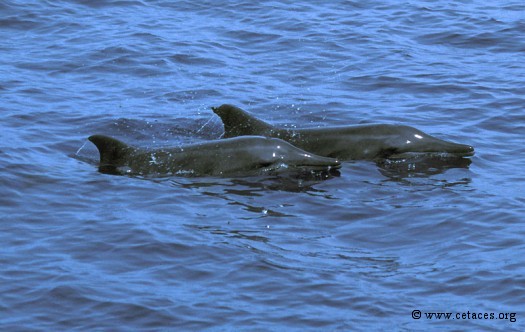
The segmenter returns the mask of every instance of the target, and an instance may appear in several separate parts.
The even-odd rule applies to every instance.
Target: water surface
[[[0,218],[0,327],[5,331],[168,330],[497,330],[524,330],[525,311],[525,239],[524,217],[525,68],[525,6],[519,1],[451,3],[442,1],[382,2],[335,1],[330,3],[279,1],[259,3],[243,1],[78,1],[5,1],[0,4],[0,109],[2,116],[0,127]],[[473,145],[477,151],[470,164],[452,168],[436,165],[381,165],[368,161],[344,162],[340,175],[323,181],[268,177],[148,179],[100,174],[95,163],[96,151],[86,138],[95,133],[110,135],[142,147],[173,146],[220,138],[223,128],[209,107],[232,103],[273,124],[283,126],[311,127],[366,123],[402,123],[447,140]],[[495,314],[495,319],[453,319],[467,312]],[[424,314],[451,311],[452,319],[430,320]],[[423,312],[421,319],[412,319],[413,309]]]

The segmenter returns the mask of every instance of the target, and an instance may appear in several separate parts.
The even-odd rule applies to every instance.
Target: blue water
[[[0,191],[0,329],[4,331],[263,330],[362,331],[379,330],[525,330],[525,178],[523,170],[525,133],[525,5],[520,1],[409,1],[254,2],[250,1],[13,1],[0,2]],[[340,175],[321,182],[267,177],[147,179],[98,173],[95,148],[86,138],[95,133],[110,135],[142,147],[171,146],[219,138],[224,128],[209,107],[232,103],[273,124],[283,126],[310,127],[365,123],[402,123],[447,140],[473,145],[477,150],[471,164],[458,167],[385,166],[368,161],[344,162]],[[452,319],[429,319],[426,313],[453,312]],[[412,318],[413,310],[421,310],[421,319]]]

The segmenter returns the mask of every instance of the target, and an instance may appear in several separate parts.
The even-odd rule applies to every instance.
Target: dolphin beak
[[[443,150],[445,151],[443,152],[452,154],[456,156],[466,157],[475,155],[474,154],[474,149],[472,146],[468,145],[446,142],[449,146],[449,147]]]
[[[405,151],[401,151],[397,150],[393,153],[387,156],[388,159],[392,159],[413,158],[418,155],[425,155],[429,157],[433,156],[443,158],[456,158],[469,157],[474,155],[474,149],[472,146],[450,142],[434,138],[431,142],[427,142],[428,146],[422,149],[418,149]]]
[[[341,167],[341,163],[339,160],[332,158],[308,154],[304,154],[303,156],[306,157],[304,162],[298,164],[298,166],[307,167],[316,170],[334,169],[338,169]]]
[[[455,143],[447,141],[432,137],[433,139],[427,142],[428,149],[423,150],[422,152],[437,153],[441,153],[444,155],[450,155],[458,157],[468,157],[474,155],[474,149],[472,146],[463,144]]]
[[[475,153],[475,151],[473,147],[472,146],[468,146],[467,144],[466,148],[467,147],[466,149],[467,151],[464,156],[473,156]]]

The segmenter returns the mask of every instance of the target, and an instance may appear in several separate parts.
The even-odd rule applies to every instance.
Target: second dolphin
[[[336,159],[318,156],[302,150],[280,139],[252,136],[213,141],[173,148],[150,150],[142,149],[130,146],[116,139],[102,135],[89,136],[89,140],[95,144],[100,154],[100,161],[99,168],[101,172],[116,174],[126,174],[164,176],[170,175],[191,176],[237,176],[254,175],[274,172],[299,170],[303,171],[327,171],[340,168],[340,164]]]
[[[279,138],[287,141],[300,148],[325,157],[332,157],[344,160],[398,158],[413,154],[441,154],[445,156],[459,157],[470,156],[474,154],[474,150],[472,146],[445,141],[431,136],[411,126],[386,124],[378,124],[317,128],[293,129],[280,129],[258,119],[241,109],[231,105],[226,104],[212,109],[222,120],[225,131],[224,138],[246,135],[259,135]]]

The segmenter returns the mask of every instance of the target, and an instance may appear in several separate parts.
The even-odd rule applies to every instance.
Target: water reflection
[[[232,178],[217,178],[213,177],[193,178],[189,179],[185,178],[171,178],[171,182],[174,186],[191,189],[214,188],[220,188],[222,194],[251,197],[262,196],[264,192],[271,191],[277,191],[309,193],[324,193],[324,191],[314,188],[315,185],[341,175],[338,170],[329,170],[331,171],[288,173],[284,174],[255,176]],[[214,195],[212,191],[207,194]]]
[[[375,162],[381,174],[393,180],[399,180],[409,178],[427,178],[434,175],[441,174],[448,170],[453,168],[468,169],[472,161],[468,158],[459,157],[455,156],[438,154],[430,154],[420,155],[414,154],[414,155],[399,159],[386,159]]]

